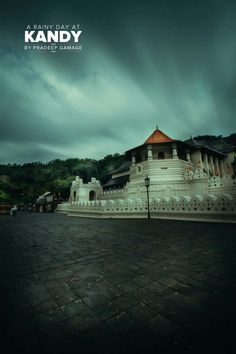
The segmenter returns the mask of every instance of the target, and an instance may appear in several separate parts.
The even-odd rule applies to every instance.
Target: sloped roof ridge
[[[144,144],[153,143],[173,142],[176,141],[171,138],[159,129],[155,129],[153,133],[148,137],[144,143]]]

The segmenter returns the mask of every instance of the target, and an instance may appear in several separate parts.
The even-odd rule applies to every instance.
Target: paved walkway
[[[236,277],[236,240],[235,225],[161,220],[118,220],[110,219],[102,220],[67,217],[59,214],[30,214],[18,213],[16,217],[0,216],[0,256],[1,324],[0,342],[6,345],[5,353],[56,353],[157,353],[168,352],[211,353],[218,349],[223,353],[235,353]]]

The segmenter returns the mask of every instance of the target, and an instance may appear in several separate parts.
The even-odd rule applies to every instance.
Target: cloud
[[[194,7],[189,2],[176,7],[176,3],[156,2],[150,5],[136,3],[135,12],[131,0],[124,9],[122,2],[115,12],[110,5],[104,4],[103,13],[98,6],[92,10],[86,4],[72,1],[73,7],[62,8],[60,3],[56,8],[50,7],[47,13],[43,13],[39,3],[35,5],[35,9],[31,6],[24,19],[20,16],[25,8],[15,7],[15,11],[20,11],[18,17],[6,10],[6,17],[14,16],[15,24],[8,32],[2,23],[2,32],[3,43],[0,60],[0,90],[2,94],[0,105],[1,141],[0,161],[6,162],[45,161],[55,158],[78,157],[100,158],[108,154],[117,152],[121,153],[134,146],[141,144],[157,125],[174,139],[185,139],[191,135],[206,134],[229,134],[235,131],[236,85],[235,63],[236,59],[235,30],[235,12],[225,3],[221,4],[209,1]],[[84,29],[82,33],[83,49],[78,53],[30,53],[24,52],[20,43],[25,24],[33,21],[37,23],[58,22],[77,23],[80,16]]]
[[[4,98],[1,105],[2,118],[0,135],[3,142],[32,143],[32,159],[34,155],[34,144],[46,144],[54,149],[58,146],[58,152],[63,146],[65,153],[68,157],[76,151],[81,157],[91,156],[90,153],[100,157],[123,149],[122,144],[127,144],[126,132],[137,127],[137,120],[142,121],[142,109],[148,114],[153,111],[152,103],[142,92],[138,86],[128,77],[123,74],[100,52],[95,50],[90,58],[95,58],[95,62],[89,59],[83,76],[79,70],[78,65],[73,68],[76,77],[77,69],[79,74],[77,79],[55,69],[54,65],[42,57],[18,59],[14,54],[7,54],[2,60],[0,72],[4,89]],[[99,141],[100,149],[96,146]],[[11,104],[14,97],[14,105]]]

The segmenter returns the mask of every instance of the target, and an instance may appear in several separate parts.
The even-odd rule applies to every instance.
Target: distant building
[[[58,211],[64,211],[74,214],[88,216],[115,217],[145,217],[147,210],[147,191],[144,181],[146,176],[150,178],[149,197],[151,217],[165,217],[217,215],[226,215],[232,217],[236,215],[236,184],[235,173],[236,151],[235,146],[228,145],[221,137],[208,143],[192,139],[184,141],[172,139],[157,128],[143,144],[133,148],[126,152],[126,161],[119,168],[112,172],[107,183],[102,186],[99,181],[94,178],[87,185],[77,176],[71,187],[69,203],[64,203],[58,206]]]
[[[36,211],[41,212],[49,212],[54,211],[55,207],[55,200],[54,195],[50,192],[45,192],[45,193],[37,198],[35,206],[36,210]]]

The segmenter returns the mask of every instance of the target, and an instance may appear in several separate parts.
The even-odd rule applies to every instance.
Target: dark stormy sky
[[[100,158],[110,153],[122,152],[141,143],[152,133],[156,125],[174,139],[187,139],[190,135],[207,134],[227,135],[236,131],[235,115],[236,107],[236,1],[195,1],[191,0],[179,1],[122,1],[19,1],[8,0],[1,11],[0,82],[0,138],[1,142],[0,155],[0,163],[20,163],[34,161],[48,161],[55,158],[82,157]],[[80,24],[82,32],[81,37],[82,50],[77,52],[44,53],[24,51],[24,31],[27,24]]]

